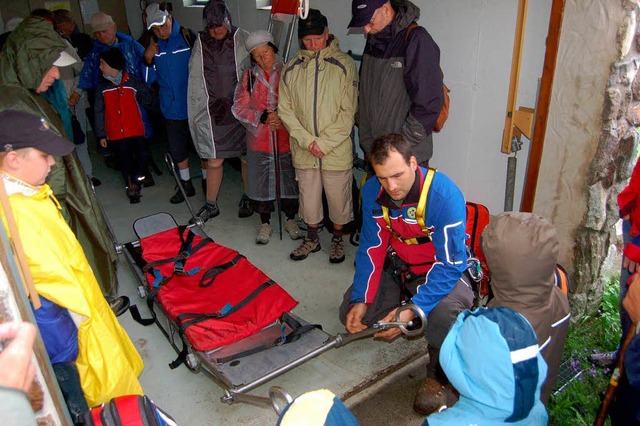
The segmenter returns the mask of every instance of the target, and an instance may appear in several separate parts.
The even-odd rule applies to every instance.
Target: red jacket
[[[638,161],[635,166],[630,180],[628,186],[618,195],[617,199],[620,212],[620,217],[628,216],[631,227],[630,234],[632,240],[624,247],[624,255],[628,258],[636,262],[640,262],[640,172],[640,161]]]
[[[99,139],[106,138],[110,140],[118,140],[127,138],[144,136],[145,131],[141,108],[137,98],[148,91],[142,82],[124,71],[121,82],[118,86],[112,83],[102,80],[98,87],[98,92],[96,97],[95,108],[96,137]]]

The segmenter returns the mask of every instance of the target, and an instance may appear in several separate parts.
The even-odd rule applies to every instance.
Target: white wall
[[[442,132],[434,136],[435,142],[433,164],[452,177],[462,188],[467,199],[485,203],[493,214],[503,211],[507,156],[500,152],[508,91],[518,1],[502,0],[491,0],[480,2],[473,2],[458,0],[439,0],[428,7],[421,5],[427,1],[417,1],[423,10],[421,23],[426,26],[440,46],[442,67],[445,74],[445,81],[451,89],[451,105],[450,118]],[[541,73],[551,0],[529,2],[529,6],[518,98],[518,105],[534,107],[538,83]],[[519,209],[529,145],[528,141],[518,155],[518,172],[514,209]]]
[[[503,210],[507,156],[500,152],[507,98],[518,1],[512,0],[413,0],[422,11],[419,23],[427,28],[440,47],[442,66],[447,84],[451,90],[451,108],[449,120],[441,133],[434,136],[434,157],[431,164],[450,176],[462,189],[468,199],[486,204],[493,214]],[[523,58],[517,105],[534,107],[538,83],[541,76],[551,0],[535,0],[529,2]],[[351,2],[347,0],[310,0],[311,7],[318,8],[327,16],[331,32],[337,36],[343,49],[361,53],[364,46],[364,36],[360,34],[347,35],[347,27],[351,13]],[[256,10],[254,0],[227,0],[235,24],[247,30],[266,29],[269,16],[269,12]],[[184,25],[198,30],[202,27],[202,7],[184,7],[179,0],[174,2],[174,16]],[[514,209],[519,209],[529,146],[528,141],[518,155],[518,172]],[[134,19],[140,20],[138,0],[125,0],[127,11],[134,10]]]

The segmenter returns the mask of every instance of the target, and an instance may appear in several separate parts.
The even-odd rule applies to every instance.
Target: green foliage
[[[621,334],[619,314],[619,288],[618,280],[610,282],[606,287],[603,296],[603,298],[599,312],[601,345],[603,351],[615,350],[617,348]]]
[[[592,425],[600,405],[602,395],[606,389],[611,371],[593,365],[589,356],[595,352],[609,352],[617,349],[620,337],[620,326],[618,304],[619,285],[618,278],[614,276],[605,289],[602,302],[597,315],[585,317],[571,326],[564,349],[563,360],[571,360],[571,367],[576,374],[582,370],[581,375],[570,383],[563,391],[556,396],[552,396],[547,408],[549,413],[549,424],[554,426],[575,425]],[[611,424],[607,418],[605,425]]]
[[[609,377],[602,369],[594,369],[591,364],[585,361],[581,361],[577,367],[578,371],[585,369],[581,375],[567,386],[562,392],[555,396],[552,396],[548,405],[549,420],[549,424],[553,426],[578,425],[591,426],[594,421],[601,402],[601,396],[606,389]],[[604,425],[610,424],[608,418]]]

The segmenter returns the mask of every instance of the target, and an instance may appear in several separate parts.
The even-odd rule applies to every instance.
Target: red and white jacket
[[[141,137],[145,135],[142,105],[152,101],[152,95],[142,82],[124,71],[120,85],[116,85],[104,79],[98,85],[95,104],[95,113],[96,135],[97,139],[117,140],[134,137]]]

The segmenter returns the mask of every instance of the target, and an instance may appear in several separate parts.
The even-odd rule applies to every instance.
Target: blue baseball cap
[[[376,10],[388,2],[390,0],[352,0],[352,18],[347,28],[358,27],[364,27],[370,22],[373,15]]]

